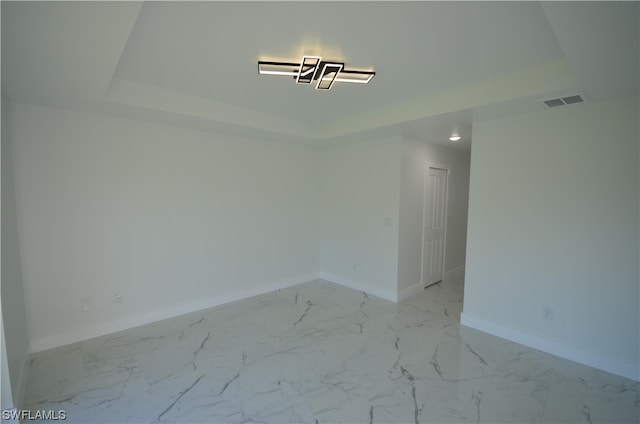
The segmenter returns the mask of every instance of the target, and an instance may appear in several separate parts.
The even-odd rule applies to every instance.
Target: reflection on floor
[[[320,280],[291,288],[34,355],[32,360],[26,396],[27,407],[33,410],[65,410],[70,423],[234,423],[245,422],[290,423],[562,422],[639,422],[640,384],[459,326],[462,298],[462,281],[443,282],[401,303],[396,304]]]

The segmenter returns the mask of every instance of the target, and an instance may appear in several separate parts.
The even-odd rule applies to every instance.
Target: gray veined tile
[[[34,355],[25,394],[29,409],[65,409],[71,423],[344,423],[587,422],[639,422],[640,384],[469,329],[458,326],[464,288],[461,279],[438,284],[398,304],[320,280]]]

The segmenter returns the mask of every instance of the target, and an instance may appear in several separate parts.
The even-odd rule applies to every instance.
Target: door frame
[[[446,266],[447,229],[448,219],[449,184],[449,180],[452,173],[451,167],[447,164],[430,161],[425,161],[423,175],[423,185],[422,194],[423,200],[422,204],[423,208],[422,215],[421,259],[421,265],[420,284],[427,287],[424,277],[424,256],[426,216],[427,188],[427,181],[429,169],[438,169],[446,171],[446,181],[444,205],[444,216],[442,264],[442,274],[440,282],[444,281]]]

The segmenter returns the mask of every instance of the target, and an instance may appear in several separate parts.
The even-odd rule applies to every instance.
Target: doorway
[[[441,281],[444,277],[447,210],[448,193],[447,192],[449,169],[448,165],[437,164],[427,162],[425,166],[424,178],[423,213],[422,256],[422,282],[425,288]]]

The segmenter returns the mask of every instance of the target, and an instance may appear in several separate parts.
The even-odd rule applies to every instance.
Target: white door
[[[425,287],[441,281],[444,274],[444,256],[445,234],[447,203],[447,182],[448,170],[437,167],[431,165],[427,165],[425,171],[424,197],[423,210],[423,237],[422,276]]]

